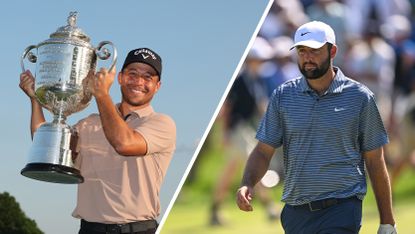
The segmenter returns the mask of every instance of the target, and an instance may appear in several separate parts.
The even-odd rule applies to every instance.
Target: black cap
[[[148,48],[139,48],[137,49],[131,50],[128,54],[125,60],[123,65],[122,70],[130,64],[135,62],[144,63],[153,67],[160,77],[161,77],[162,65],[162,61],[160,56],[155,52]]]

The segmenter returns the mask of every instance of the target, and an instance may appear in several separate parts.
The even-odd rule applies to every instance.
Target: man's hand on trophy
[[[88,76],[88,88],[92,95],[96,98],[98,98],[105,95],[109,95],[110,89],[111,86],[114,80],[115,74],[115,68],[109,71],[105,68],[101,68],[97,73],[93,74],[94,73],[89,73]]]
[[[34,100],[36,100],[34,88],[35,84],[35,81],[33,76],[29,70],[24,71],[26,72],[21,73],[19,87],[25,92],[27,96]]]

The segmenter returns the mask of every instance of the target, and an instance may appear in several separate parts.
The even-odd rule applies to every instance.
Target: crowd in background
[[[415,99],[415,0],[295,0],[289,1],[275,0],[248,55],[240,74],[237,79],[245,79],[249,85],[261,86],[262,90],[256,88],[255,93],[261,90],[262,94],[256,93],[259,117],[267,102],[267,98],[276,87],[287,80],[300,76],[294,52],[289,50],[293,43],[293,36],[296,29],[304,23],[314,20],[322,21],[330,25],[335,31],[338,50],[333,66],[339,66],[346,75],[366,85],[375,95],[385,126],[388,131],[391,143],[386,150],[387,163],[390,167],[393,183],[404,165],[414,164],[415,159],[411,156],[415,147]]]
[[[387,146],[385,154],[393,185],[404,167],[408,165],[415,165],[415,156],[411,157],[415,148],[415,0],[275,0],[249,52],[241,70],[230,91],[215,122],[215,126],[222,126],[221,132],[226,160],[213,192],[210,210],[210,225],[220,225],[224,222],[220,216],[220,207],[230,190],[233,178],[238,177],[240,165],[245,163],[255,144],[255,134],[259,121],[266,109],[270,95],[276,87],[288,80],[301,76],[297,63],[295,50],[291,50],[295,30],[304,23],[315,20],[327,23],[334,29],[336,36],[337,54],[334,60],[334,66],[339,66],[345,75],[366,85],[375,95],[379,109],[391,142]],[[260,182],[256,192],[270,220],[278,220],[278,208],[268,190]],[[277,171],[282,181],[284,177],[282,165],[282,149],[278,149],[279,156],[272,158],[270,169]],[[207,141],[203,147],[207,147]]]

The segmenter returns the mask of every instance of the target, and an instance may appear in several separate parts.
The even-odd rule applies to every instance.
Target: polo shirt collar
[[[155,112],[154,111],[154,110],[151,105],[148,106],[141,109],[136,110],[131,113],[133,113],[137,114],[140,117],[144,117],[149,115]]]
[[[326,94],[331,93],[341,93],[344,87],[344,83],[346,80],[346,78],[342,72],[338,67],[334,67],[336,74],[332,82],[326,92]],[[302,76],[300,80],[300,87],[302,91],[302,92],[306,93],[307,92],[314,92],[309,86],[304,76]]]
[[[136,109],[138,110],[133,111],[126,115],[125,119],[129,116],[131,115],[135,115],[140,118],[151,115],[154,111],[153,107],[150,105],[141,109]],[[119,110],[120,104],[119,102],[116,106],[117,106],[117,111],[121,114]]]

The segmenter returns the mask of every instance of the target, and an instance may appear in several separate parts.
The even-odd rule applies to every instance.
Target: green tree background
[[[14,197],[7,192],[2,192],[4,193],[0,193],[0,234],[44,234],[37,226],[35,221],[27,217],[21,209],[19,204]]]

